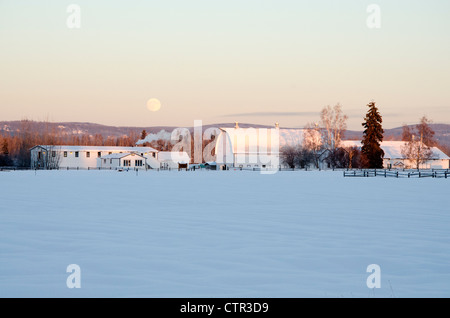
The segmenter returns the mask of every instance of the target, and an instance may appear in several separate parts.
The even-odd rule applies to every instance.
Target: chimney
[[[235,129],[238,129],[239,127],[237,120],[235,123]]]

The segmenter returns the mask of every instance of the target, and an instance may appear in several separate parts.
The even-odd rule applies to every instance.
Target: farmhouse
[[[31,155],[31,169],[55,169],[59,168],[66,169],[83,169],[106,168],[112,169],[125,168],[124,163],[134,168],[143,169],[162,169],[172,167],[178,167],[178,163],[177,159],[182,158],[183,162],[189,164],[190,158],[187,153],[175,154],[173,157],[170,152],[161,152],[151,147],[126,147],[104,146],[72,146],[60,145],[56,146],[50,145],[38,145],[30,149]],[[130,158],[124,158],[126,154]],[[140,166],[140,160],[142,160],[142,166]],[[135,159],[130,157],[136,156]]]

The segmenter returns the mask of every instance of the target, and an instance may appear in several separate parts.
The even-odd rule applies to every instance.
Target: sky
[[[318,122],[321,108],[339,103],[348,117],[348,128],[359,130],[370,101],[375,101],[382,115],[385,129],[416,123],[424,114],[437,123],[450,123],[450,0],[419,1],[415,0],[322,0],[314,1],[292,0],[208,0],[124,1],[88,0],[54,1],[0,0],[0,121],[26,119],[73,122],[90,122],[119,126],[170,126],[191,127],[196,119],[208,124],[238,121],[259,124],[279,123],[283,127],[302,127],[309,122]],[[66,11],[72,3],[79,7],[79,28],[69,28],[68,21],[73,21],[73,11]],[[160,101],[160,107],[148,109],[147,103],[150,99]],[[370,4],[376,4],[380,10],[379,17],[367,9]],[[379,21],[379,28],[369,28],[368,21]]]

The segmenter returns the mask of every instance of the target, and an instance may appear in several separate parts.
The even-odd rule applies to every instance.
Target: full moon
[[[161,108],[161,104],[159,100],[154,98],[152,98],[147,101],[147,106],[148,110],[153,111],[151,112],[155,112],[157,111]]]

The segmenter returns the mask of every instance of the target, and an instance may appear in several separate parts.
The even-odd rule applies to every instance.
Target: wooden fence
[[[411,178],[427,178],[425,177],[434,178],[446,178],[450,177],[450,173],[449,169],[443,169],[421,170],[398,170],[376,169],[364,169],[360,170],[353,170],[343,171],[343,177],[380,177]]]

